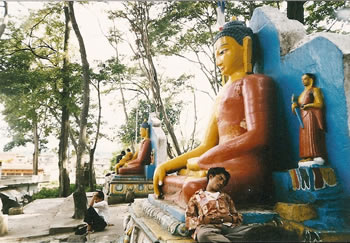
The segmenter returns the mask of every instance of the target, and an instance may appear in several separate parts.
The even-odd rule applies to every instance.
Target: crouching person
[[[104,194],[102,191],[98,191],[96,192],[95,192],[89,204],[89,207],[86,213],[84,220],[88,225],[87,230],[91,232],[96,231],[101,231],[105,229],[105,228],[108,224],[109,209],[108,204],[104,199]]]
[[[199,242],[227,242],[242,241],[245,235],[253,226],[241,225],[242,221],[242,215],[238,213],[232,200],[229,195],[221,191],[230,179],[230,175],[222,166],[208,169],[207,178],[208,182],[205,190],[200,189],[189,200],[186,211],[186,225],[189,230],[193,232],[192,237]]]

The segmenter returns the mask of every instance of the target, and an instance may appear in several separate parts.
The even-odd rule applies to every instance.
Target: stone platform
[[[150,194],[147,199],[139,200],[131,205],[129,209],[130,216],[126,219],[127,225],[125,229],[125,235],[130,241],[130,243],[155,242],[195,242],[191,237],[185,226],[185,210],[177,206],[173,203],[165,200],[160,200],[155,198],[154,194]],[[262,209],[255,207],[248,210],[239,211],[243,214],[244,224],[261,223],[265,223],[271,221],[273,218],[278,217],[278,214],[272,210]]]
[[[125,237],[129,238],[130,243],[143,242],[194,242],[191,238],[185,227],[185,210],[168,201],[156,199],[153,194],[150,194],[147,199],[138,200],[129,207],[129,215],[126,221],[127,225],[125,229]],[[299,205],[295,206],[295,204],[278,202],[272,209],[266,209],[266,205],[259,207],[258,205],[244,210],[238,210],[243,216],[243,224],[253,224],[257,223],[261,224],[269,222],[276,218],[281,222],[279,226],[289,231],[296,232],[299,238],[306,242],[348,242],[350,239],[350,230],[345,228],[334,230],[331,227],[327,229],[320,229],[306,226],[305,222],[307,222],[312,214],[312,210],[306,205]],[[137,229],[135,232],[133,227]]]
[[[175,243],[194,243],[195,241],[189,236],[181,236],[171,233],[166,229],[160,225],[158,221],[148,216],[143,210],[143,203],[149,199],[135,201],[135,202],[129,206],[129,215],[126,219],[127,225],[126,224],[124,239],[127,238],[130,240],[130,243],[141,243],[152,242]],[[121,238],[120,242],[123,242]]]
[[[135,198],[142,198],[146,197],[153,192],[153,181],[145,176],[141,175],[115,175],[109,183],[108,186],[108,199],[107,197],[108,204],[113,204],[127,202],[131,202]]]

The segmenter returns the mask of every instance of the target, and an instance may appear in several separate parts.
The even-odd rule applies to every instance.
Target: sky
[[[107,2],[91,2],[86,5],[75,4],[75,12],[77,21],[81,32],[85,42],[88,60],[91,67],[96,67],[97,61],[103,61],[109,59],[114,54],[114,50],[108,42],[105,36],[109,29],[112,25],[112,21],[108,19],[106,11],[117,9],[121,2],[105,1]],[[182,59],[175,57],[156,59],[159,74],[171,77],[176,77],[182,74],[195,74],[195,79],[190,81],[196,83],[202,89],[206,89],[206,84],[205,77],[192,65]],[[117,101],[120,94],[117,90],[103,97],[103,107],[102,114],[103,118],[106,123],[102,128],[102,132],[110,135],[114,137],[118,127],[123,124],[124,118],[121,105]],[[9,1],[9,12],[10,16],[24,16],[28,15],[30,9],[39,9],[44,4],[41,2],[26,2],[28,1],[15,2]],[[207,95],[201,94],[197,94],[198,103],[200,104],[199,111],[199,128],[204,127],[208,119],[207,107],[212,105],[212,101]],[[113,141],[109,141],[105,139],[101,139],[98,144],[96,153],[111,155],[111,153],[121,149],[117,138]],[[188,109],[184,109],[181,120],[182,121],[181,129],[183,134],[191,134],[193,113],[192,106]],[[3,138],[0,142],[0,150],[10,140],[7,133],[8,129],[6,124],[3,119],[0,113],[0,134]],[[12,150],[15,152],[21,152],[32,153],[32,146],[30,145],[25,148],[21,147]],[[80,57],[78,52],[79,48],[77,41],[75,39],[72,43],[72,48],[76,49],[76,54],[75,59],[80,63]],[[121,54],[127,55],[131,52],[127,44],[118,47]],[[50,138],[49,149],[58,149],[58,140],[54,138]],[[134,36],[124,27],[125,34],[125,38],[132,40]],[[185,101],[187,99],[192,104],[192,97],[184,97]]]

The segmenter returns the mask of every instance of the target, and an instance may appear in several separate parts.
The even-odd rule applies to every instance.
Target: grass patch
[[[33,194],[32,198],[33,200],[38,199],[52,198],[56,198],[59,197],[59,188],[47,188],[43,187],[39,192]]]
[[[33,194],[32,199],[33,200],[37,199],[54,198],[58,198],[59,196],[59,189],[58,187],[54,187],[46,188],[48,187],[44,187],[38,192]],[[75,191],[75,184],[70,184],[70,194]],[[104,185],[95,185],[96,190],[102,190],[103,186]],[[87,187],[85,189],[86,192],[89,192],[91,188]]]

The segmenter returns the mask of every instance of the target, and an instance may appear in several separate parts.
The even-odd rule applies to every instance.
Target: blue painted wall
[[[299,140],[298,123],[297,118],[291,113],[291,97],[293,93],[297,96],[303,91],[304,87],[301,81],[302,74],[307,72],[316,74],[316,86],[320,87],[323,93],[325,100],[326,138],[326,144],[328,156],[327,164],[334,168],[341,184],[342,184],[347,195],[350,195],[350,139],[348,131],[346,102],[344,88],[343,54],[333,43],[322,37],[318,37],[307,43],[285,56],[280,57],[280,45],[277,31],[273,23],[266,17],[262,11],[257,10],[254,13],[250,26],[258,36],[262,53],[262,58],[258,70],[263,73],[273,78],[276,84],[277,94],[276,100],[277,106],[277,116],[276,135],[274,147],[276,154],[274,164],[275,170],[279,170],[292,168],[296,168],[299,160]]]

